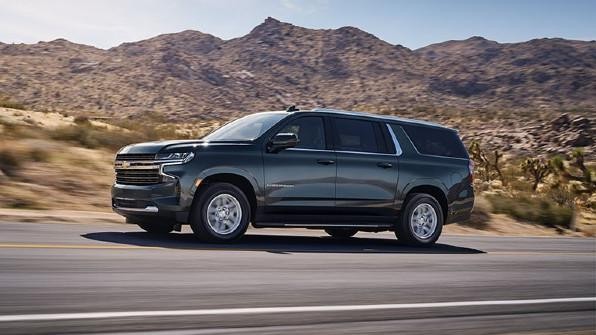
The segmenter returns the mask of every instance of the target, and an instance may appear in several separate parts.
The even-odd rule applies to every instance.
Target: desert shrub
[[[8,99],[4,99],[0,98],[0,107],[15,109],[23,110],[26,109],[24,105],[20,103],[12,101]]]
[[[28,158],[35,162],[48,162],[51,156],[49,152],[48,151],[41,148],[32,148],[28,153]]]
[[[36,138],[43,134],[36,128],[32,127],[19,125],[6,121],[0,121],[0,123],[2,126],[2,132],[0,132],[0,138],[5,139],[15,139],[32,138]]]
[[[45,206],[44,206],[34,199],[32,198],[26,198],[18,197],[12,199],[6,204],[5,204],[8,208],[19,209],[45,209]]]
[[[51,138],[57,140],[75,142],[89,148],[94,148],[99,145],[91,135],[91,128],[77,125],[72,126],[67,126],[61,127],[54,129],[51,133]]]
[[[76,116],[74,119],[74,123],[78,125],[89,125],[90,123],[89,118],[85,116]]]
[[[523,192],[532,192],[532,183],[524,179],[512,179],[509,184],[510,189],[514,191]]]
[[[5,174],[12,177],[16,176],[23,164],[31,161],[38,162],[44,162],[50,160],[50,153],[42,148],[27,146],[29,145],[22,145],[15,146],[15,143],[10,142],[0,144],[0,170]]]
[[[99,127],[95,127],[90,124],[74,124],[76,125],[62,127],[55,129],[50,133],[50,137],[56,140],[74,142],[88,148],[101,148],[117,149],[129,144],[146,140],[145,135],[134,132],[127,132],[111,130]]]
[[[23,122],[29,125],[36,125],[36,121],[30,118],[27,118],[23,120]]]
[[[126,129],[137,134],[139,141],[144,141],[168,139],[187,139],[192,138],[192,134],[188,133],[187,134],[178,132],[178,125],[169,123],[163,123],[155,122],[151,120],[141,123],[130,120],[113,120],[109,123],[118,127]]]
[[[0,147],[0,170],[8,176],[13,176],[17,174],[19,169],[21,166],[23,161],[18,151],[11,147],[7,146],[2,146],[4,147]]]
[[[558,205],[552,200],[544,198],[536,198],[525,195],[519,195],[515,197],[509,197],[493,195],[488,197],[495,213],[499,213],[506,214],[514,218],[540,224],[549,227],[559,226],[568,228],[571,224],[573,215],[573,211],[571,208]]]
[[[111,149],[118,149],[127,145],[134,143],[146,141],[146,139],[142,136],[137,133],[126,133],[115,131],[98,131],[100,132],[95,132],[93,136],[98,144],[98,146]]]
[[[567,206],[571,208],[575,205],[575,195],[569,188],[563,187],[552,187],[547,191],[546,196],[552,200],[556,203],[561,206]]]
[[[27,188],[18,183],[14,184],[9,182],[10,183],[5,184],[0,187],[0,207],[6,208],[25,209],[43,209],[47,208],[42,198],[40,198],[39,194],[33,190]]]

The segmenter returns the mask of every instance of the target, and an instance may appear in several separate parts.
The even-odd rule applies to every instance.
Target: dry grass
[[[0,207],[11,208],[48,209],[109,210],[110,206],[109,188],[113,180],[112,153],[105,150],[95,150],[71,146],[67,143],[49,140],[26,139],[24,140],[5,140],[0,143],[0,156],[7,155],[15,159],[10,165],[3,159],[0,168],[2,172],[0,176]]]
[[[542,197],[533,197],[529,195],[523,194],[512,197],[501,195],[491,195],[488,198],[493,208],[493,212],[505,214],[517,219],[552,227],[562,227],[567,229],[571,227],[573,216],[573,208],[560,206],[553,201]]]
[[[0,97],[0,107],[9,108],[13,109],[24,110],[25,108],[26,107],[22,104],[11,100],[7,98],[4,98]]]

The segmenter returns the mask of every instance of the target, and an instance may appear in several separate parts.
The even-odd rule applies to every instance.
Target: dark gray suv
[[[126,146],[117,153],[115,164],[116,180],[112,188],[112,209],[127,218],[127,222],[137,224],[150,233],[167,233],[180,229],[180,225],[189,224],[198,238],[211,242],[224,242],[236,240],[244,234],[250,223],[255,227],[298,227],[324,230],[335,238],[348,238],[360,231],[394,231],[399,239],[409,244],[430,245],[438,239],[444,224],[468,219],[473,206],[472,165],[464,146],[454,130],[432,123],[371,114],[315,108],[309,111],[266,112],[249,115],[229,123],[200,140],[148,142]]]

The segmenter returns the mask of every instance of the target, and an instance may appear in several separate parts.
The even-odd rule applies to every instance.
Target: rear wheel
[[[208,186],[199,196],[193,210],[190,224],[195,236],[204,241],[209,242],[229,242],[240,238],[245,232],[248,226],[251,214],[248,200],[242,191],[237,187],[228,183],[215,183]]]
[[[349,238],[355,235],[358,231],[359,230],[347,228],[328,228],[324,230],[326,233],[335,238],[342,239]]]
[[[147,232],[151,233],[152,234],[167,234],[173,231],[174,229],[174,224],[150,224],[144,223],[142,224],[138,224],[138,226]]]
[[[444,220],[442,208],[436,199],[432,196],[428,194],[418,193],[408,197],[405,207],[400,216],[400,221],[397,226],[396,235],[400,241],[410,245],[419,246],[429,246],[435,243],[438,239],[441,233]]]

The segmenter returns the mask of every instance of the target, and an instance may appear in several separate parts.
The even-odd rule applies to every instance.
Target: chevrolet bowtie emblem
[[[126,161],[123,161],[121,164],[122,169],[123,168],[127,168],[130,167],[130,162]]]

